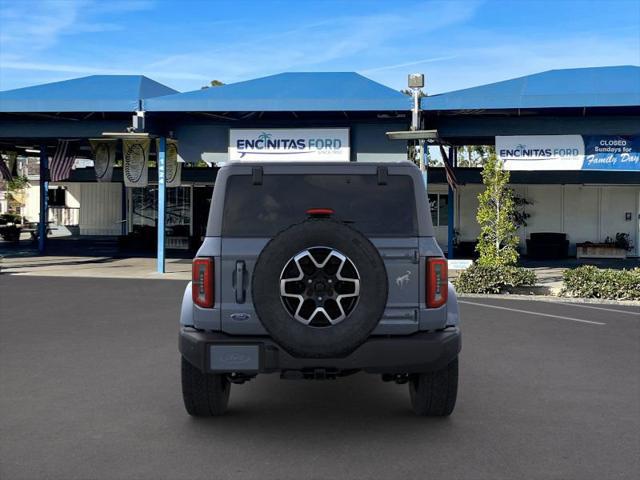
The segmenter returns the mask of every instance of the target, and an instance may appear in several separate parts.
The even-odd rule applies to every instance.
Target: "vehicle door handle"
[[[235,295],[236,303],[245,303],[245,261],[237,261],[236,264],[234,279]]]

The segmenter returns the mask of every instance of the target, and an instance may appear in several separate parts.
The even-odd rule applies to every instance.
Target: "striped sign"
[[[90,139],[90,142],[94,158],[94,169],[97,182],[111,182],[115,161],[117,140],[113,139]]]
[[[124,163],[123,167],[125,187],[144,187],[148,185],[148,164],[150,141],[147,137],[146,139],[123,139],[123,157]]]

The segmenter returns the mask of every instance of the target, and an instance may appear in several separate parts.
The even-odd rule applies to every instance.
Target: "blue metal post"
[[[428,166],[428,145],[423,141],[420,142],[421,153],[423,160],[424,169],[422,171],[423,180],[425,187],[425,191],[427,190],[428,184],[428,178],[427,174]]]
[[[128,233],[127,204],[127,191],[124,182],[124,178],[121,189],[121,216],[122,220],[121,227],[121,235],[125,237]]]
[[[38,232],[38,249],[40,254],[44,254],[46,249],[47,230],[48,222],[48,176],[49,174],[48,159],[45,143],[40,146],[40,165],[39,169],[40,197],[40,206]]]
[[[454,237],[455,233],[454,210],[454,192],[450,184],[448,187],[448,234],[447,259],[454,259]],[[457,152],[456,147],[450,147],[449,159],[451,163],[451,167],[454,168],[457,164]]]
[[[157,273],[165,273],[165,225],[166,203],[166,138],[162,137],[159,140],[159,146],[157,154],[158,189],[157,233]]]

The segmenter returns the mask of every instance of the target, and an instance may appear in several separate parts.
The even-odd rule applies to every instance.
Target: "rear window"
[[[223,236],[237,236],[258,237],[273,236],[293,224],[304,221],[307,217],[306,210],[310,208],[332,208],[335,212],[334,219],[351,224],[367,236],[417,236],[417,221],[412,177],[405,175],[389,175],[385,185],[378,184],[377,175],[264,175],[262,185],[253,185],[251,175],[234,175],[228,178],[222,226]]]

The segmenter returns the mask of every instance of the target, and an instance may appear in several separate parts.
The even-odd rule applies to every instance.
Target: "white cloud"
[[[397,52],[388,52],[388,45],[409,38],[415,40],[431,32],[465,21],[473,15],[478,6],[477,2],[448,2],[417,4],[408,12],[392,7],[388,11],[351,16],[335,16],[330,19],[298,24],[292,29],[290,23],[278,23],[277,17],[265,28],[263,24],[259,30],[267,32],[256,36],[252,18],[231,23],[227,20],[213,20],[213,24],[225,23],[230,34],[222,41],[216,36],[209,37],[186,31],[189,40],[182,37],[171,43],[168,36],[158,38],[154,50],[135,51],[136,45],[131,48],[114,44],[96,45],[91,57],[77,48],[61,49],[63,37],[91,32],[112,31],[123,27],[111,21],[115,15],[152,7],[150,2],[100,2],[93,0],[78,0],[74,1],[46,0],[27,24],[23,19],[29,15],[27,2],[1,9],[0,17],[5,25],[0,36],[0,90],[6,83],[15,83],[23,72],[28,79],[30,72],[66,73],[81,75],[105,73],[136,73],[148,75],[160,81],[179,80],[178,88],[195,90],[212,78],[219,78],[226,83],[284,71],[299,70],[324,70],[328,69],[361,70],[368,68],[374,71],[391,70],[398,67],[378,61],[387,54],[395,60]],[[430,21],[415,22],[411,18],[424,18]],[[34,83],[40,83],[43,76],[39,75]]]
[[[7,69],[67,73],[74,73],[88,75],[137,75],[141,74],[140,70],[124,68],[95,67],[83,65],[75,65],[48,63],[13,61],[3,62],[2,67]],[[156,71],[150,71],[144,73],[155,77],[162,76],[166,78],[185,80],[195,80],[200,81],[208,79],[208,76],[186,72]]]
[[[421,65],[426,63],[430,63],[451,60],[459,57],[456,55],[447,55],[449,56],[444,56],[428,58],[419,60],[396,64],[382,66],[374,68],[371,68],[364,70],[359,71],[364,74],[368,74],[381,71],[390,70],[394,70],[408,67],[413,66]]]
[[[320,70],[335,69],[335,64],[345,64],[344,70],[374,71],[397,69],[403,65],[379,65],[379,57],[385,53],[388,43],[394,43],[402,39],[413,39],[414,43],[427,34],[469,20],[479,6],[479,2],[447,2],[417,5],[409,15],[406,11],[355,16],[339,16],[325,21],[303,24],[293,28],[273,24],[274,33],[237,42],[228,39],[222,46],[205,45],[189,51],[158,58],[148,64],[148,68],[165,69],[204,73],[209,72],[209,78],[219,78],[227,83],[285,71],[300,70]],[[409,61],[410,65],[439,60],[438,57],[415,61]],[[412,17],[430,19],[423,22],[410,21]],[[394,59],[399,52],[395,51],[390,54]]]
[[[478,46],[467,48],[451,48],[448,52],[459,56],[460,60],[453,68],[447,65],[433,64],[427,71],[428,76],[427,91],[431,94],[471,87],[554,69],[562,69],[632,64],[636,65],[640,64],[640,30],[630,35],[613,38],[605,33],[601,35],[594,33],[588,36],[559,33],[545,38],[521,38],[491,34],[476,36]]]
[[[471,22],[481,6],[478,2],[433,2],[412,4],[410,9],[402,9],[389,1],[389,8],[365,9],[357,16],[339,15],[305,23],[303,13],[294,19],[280,20],[275,16],[266,23],[259,18],[215,19],[207,22],[205,17],[197,26],[167,24],[161,35],[151,32],[153,43],[110,41],[101,43],[88,33],[114,31],[141,22],[144,29],[143,11],[155,7],[150,1],[46,0],[33,9],[31,2],[1,3],[0,12],[0,89],[89,74],[144,74],[182,90],[196,89],[215,78],[228,83],[286,71],[342,70],[359,71],[380,82],[399,89],[404,88],[408,70],[423,70],[427,77],[427,92],[435,93],[478,85],[555,68],[640,63],[640,32],[638,27],[620,27],[614,31],[592,30],[557,31],[538,35],[508,35],[491,23]],[[82,42],[93,38],[90,47],[83,48]]]
[[[0,61],[4,56],[28,58],[57,44],[61,37],[91,33],[121,30],[122,25],[95,19],[104,17],[108,13],[123,13],[151,8],[153,3],[145,1],[110,1],[88,0],[43,0],[38,2],[26,1],[10,3],[2,3],[0,9],[0,21],[2,25],[0,32]]]

